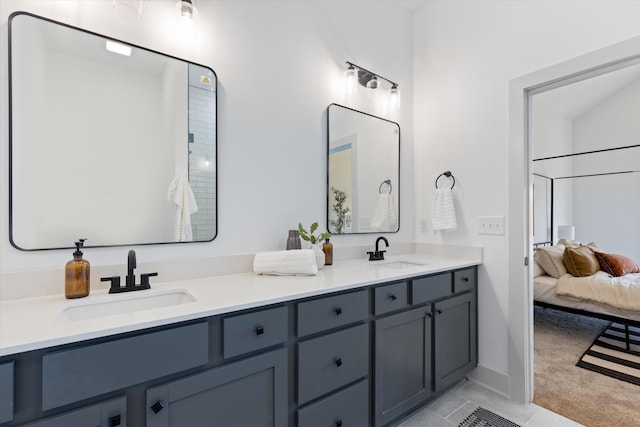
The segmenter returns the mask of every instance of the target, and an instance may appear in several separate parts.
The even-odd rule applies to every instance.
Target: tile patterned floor
[[[480,406],[497,414],[523,427],[578,427],[582,425],[533,404],[523,404],[508,399],[472,381],[464,381],[453,388],[426,407],[416,413],[399,425],[399,427],[448,427],[457,426],[470,414]]]

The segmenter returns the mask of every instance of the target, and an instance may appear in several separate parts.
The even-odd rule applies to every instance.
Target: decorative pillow
[[[640,266],[634,261],[629,258],[622,255],[605,253],[596,251],[595,254],[597,260],[602,270],[615,277],[621,276],[632,273],[640,273]]]
[[[547,275],[555,278],[559,278],[568,272],[563,262],[563,253],[565,250],[565,245],[554,245],[556,246],[540,247],[535,249],[534,260],[543,268]]]
[[[591,242],[585,245],[580,242],[576,240],[572,240],[560,239],[557,244],[560,245],[564,245],[565,247],[576,248],[582,246],[586,246],[590,248],[595,251],[600,251],[600,247],[594,242]]]
[[[545,271],[535,259],[534,257],[533,266],[533,278],[538,277],[546,274]]]
[[[565,265],[569,273],[576,277],[583,277],[592,275],[601,269],[593,249],[586,246],[579,246],[581,247],[573,248],[567,247],[564,252],[563,259]]]
[[[566,247],[571,247],[573,248],[578,247],[582,245],[582,243],[576,240],[559,239],[557,243],[559,245],[563,245]]]

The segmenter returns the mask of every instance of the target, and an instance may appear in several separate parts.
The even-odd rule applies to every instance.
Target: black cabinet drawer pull
[[[341,359],[342,358],[336,358],[335,363],[337,367],[340,367],[343,363]]]
[[[108,427],[113,427],[120,426],[121,424],[121,417],[120,415],[116,415],[111,417],[108,419]]]
[[[260,335],[264,334],[264,327],[262,326],[257,326],[256,329],[256,335]]]
[[[469,282],[469,277],[465,277],[467,276],[463,277],[462,276],[462,281],[465,282]]]
[[[390,294],[389,297],[389,299],[393,301],[397,300],[397,296],[394,294]]]
[[[442,309],[438,309],[437,312],[438,314],[442,314],[443,312],[443,310]]]
[[[335,314],[338,316],[342,314],[342,308],[339,306],[335,308]]]
[[[343,424],[342,420],[338,420],[337,422],[336,420],[335,426],[338,427],[342,427],[343,425]]]
[[[426,317],[431,318],[432,318],[433,314],[431,312],[427,312],[429,313],[426,313]]]
[[[164,409],[165,405],[161,400],[159,400],[155,402],[150,408],[153,412],[157,414],[159,412],[163,409]]]

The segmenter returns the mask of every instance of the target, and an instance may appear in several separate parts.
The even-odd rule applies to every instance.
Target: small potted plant
[[[316,236],[315,232],[316,232],[319,227],[317,221],[310,225],[308,232],[300,222],[298,226],[299,235],[301,239],[310,243],[313,250],[316,255],[316,262],[319,270],[324,267],[325,260],[325,256],[323,251],[320,245],[325,239],[329,239],[331,237],[331,233],[327,232],[323,232]]]

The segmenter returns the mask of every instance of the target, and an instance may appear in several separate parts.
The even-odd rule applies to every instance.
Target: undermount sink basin
[[[383,261],[375,265],[380,268],[397,269],[402,269],[413,268],[426,265],[425,263],[404,260],[400,261],[390,260],[388,261]]]
[[[97,296],[86,300],[67,303],[56,320],[58,322],[70,322],[103,317],[120,314],[124,314],[153,309],[190,303],[197,300],[187,291],[181,289],[173,290],[146,290],[114,295],[111,294],[107,295]]]

